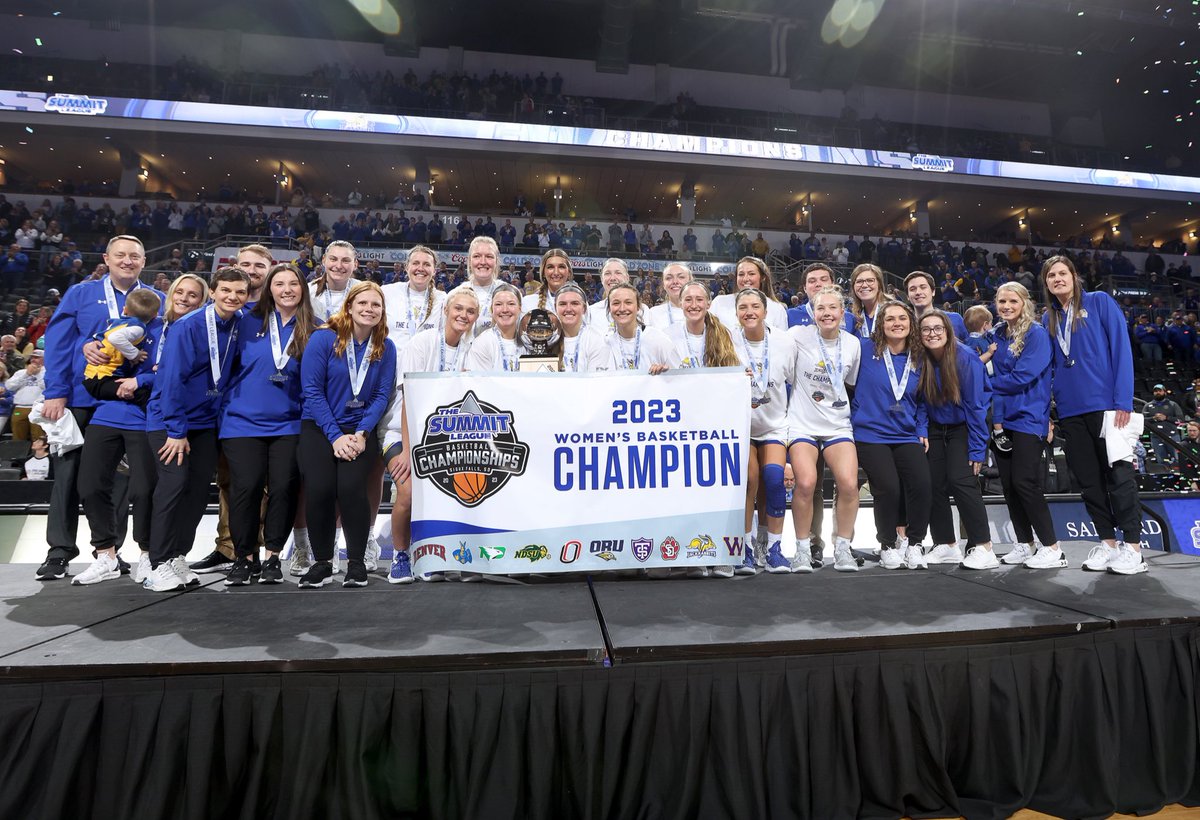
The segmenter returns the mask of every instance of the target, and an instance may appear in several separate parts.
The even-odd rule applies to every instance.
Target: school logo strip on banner
[[[741,564],[750,403],[750,382],[740,368],[675,371],[657,377],[640,374],[405,374],[405,393],[413,470],[412,555],[416,572],[543,573]]]

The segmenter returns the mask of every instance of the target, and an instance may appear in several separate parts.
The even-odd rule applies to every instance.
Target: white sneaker
[[[857,560],[853,554],[851,544],[848,540],[840,539],[836,539],[834,547],[834,570],[841,572],[856,572],[860,569]]]
[[[909,544],[904,550],[904,559],[905,565],[909,570],[927,569],[927,562],[924,554],[919,544]]]
[[[812,560],[811,547],[796,544],[796,553],[791,562],[791,572],[805,574],[812,573],[814,569]]]
[[[1000,563],[993,550],[980,546],[975,546],[969,550],[967,554],[961,563],[962,568],[974,570],[980,570],[993,569],[999,567]]]
[[[964,556],[960,547],[956,544],[941,544],[936,546],[926,554],[925,559],[927,564],[961,564],[964,560]]]
[[[1096,572],[1104,572],[1120,554],[1121,548],[1118,544],[1111,547],[1102,542],[1090,550],[1088,557],[1082,564],[1082,570]]]
[[[691,579],[704,579],[709,577],[712,573],[710,567],[698,566],[687,567],[685,577]],[[653,573],[653,567],[647,571],[647,575],[652,578],[657,577]]]
[[[1023,543],[1019,543],[1014,545],[1013,549],[999,559],[1003,564],[1013,565],[1023,564],[1028,560],[1034,556],[1035,552],[1030,544]]]
[[[363,559],[365,567],[368,572],[375,572],[378,568],[378,562],[381,552],[381,547],[374,535],[370,535],[366,545]]]
[[[880,551],[880,564],[882,568],[889,570],[896,570],[904,567],[903,552],[894,546],[893,548],[882,548]]]
[[[722,578],[730,578],[734,577],[734,567],[731,565],[714,565],[710,570],[711,577]]]
[[[296,537],[294,541],[290,556],[291,558],[290,575],[299,577],[304,575],[312,565],[313,559],[310,542],[307,537]]]
[[[1131,575],[1147,572],[1148,568],[1140,551],[1134,549],[1123,542],[1117,556],[1108,563],[1107,571],[1114,574]]]
[[[141,552],[138,563],[133,567],[132,576],[135,583],[141,584],[150,576],[152,569],[149,554],[145,552]]]
[[[1023,563],[1026,568],[1041,569],[1064,568],[1068,566],[1068,562],[1060,548],[1044,546]]]
[[[71,585],[91,585],[100,583],[107,580],[119,579],[121,574],[117,558],[105,552],[99,552],[94,562],[86,570],[72,577]]]
[[[766,559],[768,548],[768,534],[765,527],[760,527],[757,532],[754,541],[754,554],[756,567],[760,570],[765,570],[767,562]]]
[[[196,586],[200,584],[200,579],[198,575],[190,569],[185,556],[176,556],[167,562],[178,576],[185,586]]]
[[[143,582],[143,587],[148,590],[156,592],[171,592],[181,590],[185,588],[184,582],[179,576],[170,562],[165,562],[153,569],[151,573]]]

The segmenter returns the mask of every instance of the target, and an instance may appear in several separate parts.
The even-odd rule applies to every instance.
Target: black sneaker
[[[259,575],[261,570],[257,563],[248,558],[239,558],[231,570],[230,570],[224,583],[227,586],[240,586],[249,585],[255,576]]]
[[[353,559],[349,559],[347,563],[343,584],[344,587],[365,587],[368,583],[368,573],[364,560]]]
[[[234,561],[228,558],[218,551],[214,550],[207,556],[199,561],[190,564],[189,567],[192,571],[198,574],[204,574],[230,571],[234,566]]]
[[[299,580],[299,587],[304,588],[319,588],[332,582],[333,578],[333,570],[332,563],[328,561],[315,561],[311,566]]]
[[[1013,446],[1012,439],[1006,431],[1001,430],[993,433],[992,442],[995,449],[1000,452],[1005,453],[1011,453]]]
[[[280,560],[278,556],[272,556],[262,563],[261,572],[258,579],[258,584],[277,584],[282,582],[282,572]]]
[[[131,565],[123,559],[118,555],[118,568],[122,576],[123,575],[131,575]]]
[[[36,575],[37,580],[53,580],[60,579],[66,576],[69,562],[67,559],[55,558],[48,558],[38,569]]]

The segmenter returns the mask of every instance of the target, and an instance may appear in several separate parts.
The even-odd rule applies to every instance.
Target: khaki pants
[[[13,407],[10,424],[13,440],[22,441],[30,441],[44,436],[44,432],[41,427],[29,421],[30,407]]]

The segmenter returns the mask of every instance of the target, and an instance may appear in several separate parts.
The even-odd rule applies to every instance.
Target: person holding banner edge
[[[764,489],[768,547],[766,557],[767,572],[791,573],[791,563],[782,553],[781,547],[783,519],[786,511],[786,496],[783,465],[786,457],[787,427],[787,388],[794,381],[795,363],[794,340],[784,331],[768,326],[768,298],[762,291],[746,287],[736,294],[734,303],[739,325],[735,338],[735,348],[752,381],[751,397],[750,454],[747,476],[746,535],[743,545],[743,562],[735,571],[739,574],[754,575],[757,569],[753,541],[753,515],[760,482]]]
[[[397,488],[391,516],[392,536],[394,555],[388,578],[390,584],[413,583],[414,577],[410,554],[412,500],[410,442],[405,411],[403,375],[412,372],[457,372],[462,370],[470,345],[470,333],[477,325],[480,308],[475,288],[468,283],[451,290],[444,304],[441,327],[420,332],[405,350],[396,372],[395,389],[384,420],[385,432],[382,447],[386,467]],[[442,573],[422,573],[420,579],[426,581],[444,580]]]
[[[1052,390],[1068,462],[1081,488],[1080,494],[1102,540],[1084,562],[1083,569],[1123,575],[1139,574],[1148,570],[1141,553],[1141,517],[1135,468],[1129,460],[1110,461],[1106,436],[1122,437],[1131,415],[1133,394],[1133,369],[1131,345],[1123,315],[1113,298],[1104,292],[1086,292],[1072,261],[1067,256],[1053,256],[1045,261],[1041,273],[1044,297],[1049,307],[1041,321],[1055,342],[1052,346],[1054,373]],[[1121,528],[1123,540],[1117,540],[1115,530]]]
[[[382,289],[369,280],[353,285],[340,310],[310,336],[300,365],[303,402],[298,454],[306,491],[306,512],[314,561],[299,583],[301,588],[318,588],[331,582],[334,574],[332,564],[337,516],[340,511],[348,557],[343,587],[362,587],[369,582],[364,559],[373,513],[368,502],[367,483],[379,454],[376,430],[394,391],[396,367],[395,347],[387,337],[388,328]]]

